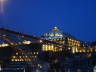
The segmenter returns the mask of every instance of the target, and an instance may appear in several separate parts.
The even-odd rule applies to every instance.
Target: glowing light
[[[96,65],[93,69],[93,72],[96,72]]]
[[[0,66],[0,71],[2,71],[1,64]]]
[[[42,43],[44,41],[41,40],[38,42]]]
[[[0,12],[4,12],[4,5],[6,0],[0,0]]]
[[[31,44],[31,41],[24,40],[23,43],[24,44]]]
[[[54,27],[54,30],[59,30],[58,27]]]

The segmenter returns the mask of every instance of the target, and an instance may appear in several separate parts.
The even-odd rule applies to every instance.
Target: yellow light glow
[[[0,47],[6,47],[10,45],[7,44],[0,44]]]
[[[13,61],[14,61],[14,59],[10,60]]]
[[[41,40],[38,42],[42,43],[44,41]]]
[[[45,51],[49,51],[49,50],[54,52],[55,51],[60,51],[59,47],[58,50],[55,46],[54,48],[54,45],[42,45],[42,50]],[[61,49],[61,51],[62,51],[62,50]]]
[[[15,54],[18,55],[18,53]]]
[[[31,44],[31,41],[24,40],[22,43],[25,44]]]
[[[16,56],[13,56],[13,58],[16,58]]]
[[[75,53],[76,51],[74,46],[72,49],[72,53]]]

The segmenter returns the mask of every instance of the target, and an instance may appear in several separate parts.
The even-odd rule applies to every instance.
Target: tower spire
[[[59,28],[55,26],[53,29],[54,30],[59,30]]]

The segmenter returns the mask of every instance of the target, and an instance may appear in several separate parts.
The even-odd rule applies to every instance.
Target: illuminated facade
[[[45,60],[47,63],[49,59],[49,63],[54,62],[52,63],[57,62],[61,59],[63,62],[64,60],[64,58],[68,58],[67,54],[75,55],[86,53],[85,56],[87,57],[91,57],[91,53],[94,52],[96,52],[96,46],[95,44],[95,48],[94,48],[86,43],[82,41],[76,39],[71,35],[65,32],[61,31],[58,27],[54,27],[52,30],[47,33],[43,33],[45,34],[41,37],[43,38],[37,38],[33,36],[32,38],[28,38],[31,36],[25,37],[28,35],[22,36],[25,34],[21,34],[20,33],[21,37],[16,33],[17,34],[16,39],[17,42],[16,43],[12,42],[9,44],[5,43],[1,43],[0,46],[0,52],[2,56],[1,57],[0,62],[5,63],[6,61],[10,63],[13,63],[13,65],[11,64],[13,66],[17,64],[18,66],[22,66],[21,62],[22,63],[24,64],[24,67],[20,68],[21,67],[14,68],[17,69],[18,68],[22,69],[22,68],[26,69],[25,63],[30,63],[28,64],[35,66],[39,68],[42,68],[43,65],[42,64],[44,60]],[[14,47],[10,47],[10,44],[14,46],[15,44],[15,47],[20,48],[18,49],[23,51],[18,51],[14,50]],[[33,72],[31,71],[25,71],[28,72]],[[34,64],[30,64],[32,63],[34,63]],[[5,34],[4,37],[6,36]],[[10,35],[12,34],[8,34]],[[11,36],[7,36],[9,37]],[[21,39],[22,37],[22,41]],[[45,54],[45,58],[44,56]],[[44,59],[48,59],[46,60]],[[65,55],[67,56],[64,56]],[[40,57],[42,58],[39,58]],[[8,65],[9,67],[9,64]]]
[[[65,32],[61,31],[58,27],[54,27],[52,30],[47,33],[45,33],[42,37],[47,40],[54,41],[59,43],[62,44],[62,45],[58,47],[53,47],[55,46],[49,43],[49,44],[44,43],[46,44],[43,44],[42,49],[44,51],[50,51],[48,50],[55,51],[62,51],[66,48],[70,50],[74,53],[83,52],[91,52],[94,50],[84,42],[80,41],[81,40],[76,40],[73,36]]]
[[[39,50],[40,46],[38,46],[38,43],[37,46],[35,45],[35,47],[39,47],[36,49],[36,48],[34,48],[34,50],[33,49],[31,49],[32,47],[30,47],[32,45],[34,47],[34,44],[33,45],[31,41],[25,40],[21,42],[18,42],[18,44],[17,45],[25,45],[30,47],[30,50],[33,50],[26,53],[27,55],[25,55],[25,53],[22,52],[22,53],[16,52],[14,51],[14,53],[12,54],[12,56],[10,57],[10,61],[12,61],[12,62],[26,62],[26,61],[31,61],[31,59],[35,59],[37,56],[38,55],[38,50]],[[5,48],[6,51],[6,48],[11,48],[9,47],[9,44],[6,44],[6,43],[0,44],[0,48],[2,52],[2,49],[4,49]],[[30,56],[30,58],[27,57]],[[11,51],[9,50],[9,51]],[[29,55],[27,56],[27,55]],[[27,48],[27,47],[26,48]],[[11,52],[12,53],[12,52]]]
[[[90,52],[96,51],[96,49],[94,50],[90,45],[89,47],[86,43],[79,40],[77,40],[71,35],[62,31],[57,27],[54,27],[52,30],[47,33],[43,33],[45,34],[42,36],[43,39],[54,42],[55,42],[60,44],[51,43],[47,42],[43,42],[43,41],[42,39],[38,41],[35,45],[34,47],[34,43],[31,42],[33,41],[27,40],[23,40],[22,42],[18,42],[17,45],[22,46],[28,47],[25,49],[27,50],[28,48],[29,47],[31,51],[30,51],[26,53],[28,55],[24,55],[26,54],[22,52],[23,53],[15,52],[14,53],[10,58],[11,58],[10,61],[15,62],[24,62],[29,61],[30,63],[31,59],[33,59],[37,58],[37,55],[38,57],[40,51],[48,51],[57,52],[62,51],[69,50],[73,53],[77,53]],[[1,44],[0,43],[0,48],[9,47],[9,44],[5,43]],[[29,57],[31,58],[28,58]]]

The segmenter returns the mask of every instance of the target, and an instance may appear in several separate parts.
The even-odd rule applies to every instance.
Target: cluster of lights
[[[41,43],[44,41],[40,40],[38,41]]]
[[[22,42],[21,42],[16,43],[20,45],[23,44],[28,45],[32,43],[31,41],[25,40]],[[4,44],[0,44],[0,47],[8,47],[9,45],[10,44],[2,43]],[[12,45],[16,45],[14,43],[10,43]]]
[[[33,56],[24,56],[22,55],[21,57],[17,51],[16,56],[12,56],[11,62],[12,61],[18,62],[16,61],[20,62],[18,61],[32,61],[30,60],[36,58],[37,56],[35,55],[38,55],[38,52],[28,52],[27,54],[31,55],[30,54]],[[31,59],[27,58],[30,57]],[[24,54],[23,52],[22,54]]]
[[[32,60],[30,59],[24,59],[20,58],[22,59],[12,59],[11,61],[19,62],[30,61]]]
[[[76,47],[72,47],[72,53],[80,53],[84,52],[82,53],[87,52],[93,52],[93,49],[88,47],[86,48]]]
[[[53,45],[43,44],[42,49],[44,51],[51,51],[55,52],[58,51],[62,51],[62,48],[57,48],[57,47]]]
[[[63,38],[58,38],[60,39],[56,38],[58,39],[52,39],[52,41],[55,41],[61,43],[59,44],[64,44],[65,42]]]
[[[57,34],[52,33],[48,35],[53,36],[60,37],[58,36],[63,37],[62,34],[55,33]]]
[[[30,61],[32,60],[27,57],[29,56],[12,56],[11,62],[12,61],[18,62],[17,61],[19,62],[20,61]]]
[[[38,64],[38,67],[41,68],[42,68],[42,65]]]
[[[72,53],[80,53],[85,52],[85,49],[83,49],[83,50],[76,47],[72,47]]]
[[[70,46],[75,46],[79,47],[80,45],[80,41],[76,40],[75,40],[68,38],[69,47]]]
[[[10,45],[7,44],[0,44],[0,47],[6,47]]]
[[[52,51],[56,51],[54,49],[54,47],[55,46],[51,45],[44,44],[42,48],[43,51],[50,51],[48,50]]]
[[[31,54],[38,55],[40,53],[38,52],[28,52],[25,54],[29,54],[27,55]],[[17,55],[19,54],[17,53],[16,53]],[[21,54],[24,55],[24,53]]]
[[[24,40],[22,43],[25,44],[31,44],[31,41]]]

